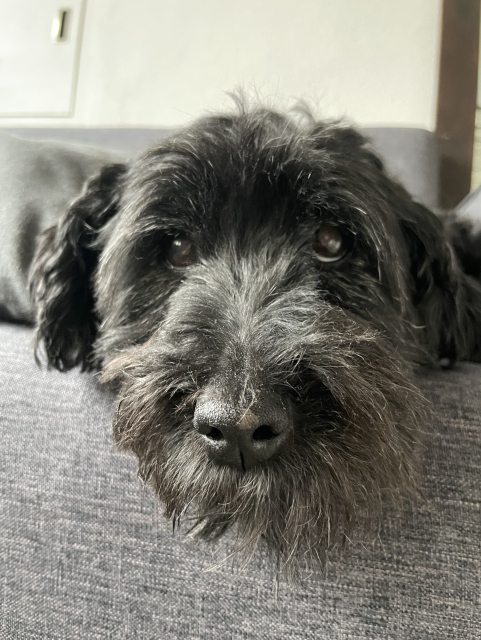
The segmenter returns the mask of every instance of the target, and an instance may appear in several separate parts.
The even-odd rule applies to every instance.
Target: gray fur
[[[427,427],[429,411],[412,378],[415,367],[440,360],[451,366],[457,358],[478,358],[480,345],[481,287],[460,265],[464,247],[449,244],[454,227],[414,201],[387,173],[360,133],[338,124],[298,121],[266,109],[246,109],[241,106],[236,114],[205,118],[149,150],[134,163],[109,167],[91,181],[57,226],[45,235],[35,260],[31,284],[37,311],[39,341],[43,341],[49,362],[58,368],[105,366],[102,379],[120,386],[113,435],[119,447],[138,456],[140,476],[153,487],[175,524],[188,512],[195,520],[192,532],[203,539],[214,539],[235,526],[239,556],[248,559],[261,539],[273,553],[280,569],[290,577],[341,549],[353,534],[371,531],[385,503],[399,504],[416,490],[420,433]],[[270,461],[245,471],[213,462],[204,438],[192,425],[196,403],[206,388],[219,389],[240,417],[266,393],[275,393],[292,411],[294,427],[291,443]],[[341,227],[350,251],[339,262],[322,265],[313,253],[313,238],[320,224]],[[172,269],[165,262],[166,239],[180,233],[190,238],[198,250],[198,261],[184,269]]]

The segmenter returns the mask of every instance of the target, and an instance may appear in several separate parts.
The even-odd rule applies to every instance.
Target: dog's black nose
[[[194,416],[194,428],[205,438],[211,458],[222,465],[228,465],[245,471],[272,458],[280,452],[289,439],[293,431],[292,410],[288,401],[272,393],[262,393],[256,401],[246,409],[240,410],[214,390],[207,389],[197,400]]]

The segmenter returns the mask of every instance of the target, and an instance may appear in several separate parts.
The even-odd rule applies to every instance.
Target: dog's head
[[[32,280],[39,330],[50,363],[61,369],[105,363],[104,379],[121,381],[114,426],[115,442],[138,455],[140,475],[154,487],[174,522],[188,509],[196,519],[194,531],[204,539],[215,538],[236,524],[239,550],[250,554],[262,537],[285,569],[324,558],[327,550],[341,546],[355,525],[368,525],[386,496],[395,499],[414,485],[417,433],[425,418],[424,400],[411,381],[411,366],[418,361],[467,355],[472,333],[464,284],[438,218],[411,200],[401,187],[390,180],[363,138],[351,128],[310,122],[302,126],[274,112],[262,109],[230,116],[206,118],[151,149],[132,164],[107,167],[89,183],[56,228],[45,234],[35,261]]]

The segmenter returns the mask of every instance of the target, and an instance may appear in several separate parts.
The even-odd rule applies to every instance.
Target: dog
[[[449,368],[459,359],[481,358],[481,238],[468,223],[450,215],[439,216],[417,203],[387,173],[366,139],[353,128],[337,123],[318,122],[307,114],[301,119],[265,108],[239,107],[234,113],[205,117],[146,151],[135,161],[106,166],[88,183],[57,224],[42,235],[31,272],[31,290],[36,311],[38,345],[43,344],[49,365],[63,371],[79,366],[88,370],[102,369],[101,380],[117,386],[118,396],[113,423],[114,438],[119,448],[137,455],[140,477],[153,488],[175,526],[187,514],[194,519],[192,535],[212,541],[235,528],[238,557],[250,558],[261,539],[286,575],[324,563],[329,555],[341,551],[355,531],[370,531],[384,504],[401,505],[418,487],[421,433],[426,429],[430,410],[413,377],[417,367],[439,362]]]

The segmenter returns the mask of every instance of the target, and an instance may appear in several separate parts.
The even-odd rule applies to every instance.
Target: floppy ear
[[[64,371],[79,365],[84,369],[96,367],[92,348],[97,330],[97,319],[95,315],[92,277],[97,265],[99,250],[96,241],[98,232],[117,212],[122,190],[123,177],[127,170],[126,164],[113,164],[105,167],[94,177],[87,182],[82,193],[72,204],[56,225],[42,233],[30,273],[30,285],[35,311],[37,326],[37,345],[43,341],[49,365]]]
[[[408,218],[401,221],[401,225],[408,244],[412,287],[412,301],[426,329],[426,336],[430,352],[437,355],[442,365],[448,367],[458,359],[481,360],[481,284],[464,266],[471,263],[476,252],[480,252],[479,238],[475,239],[463,224],[462,227],[465,240],[463,244],[456,239],[461,227],[454,217],[446,216],[437,216],[421,205],[412,202]]]

